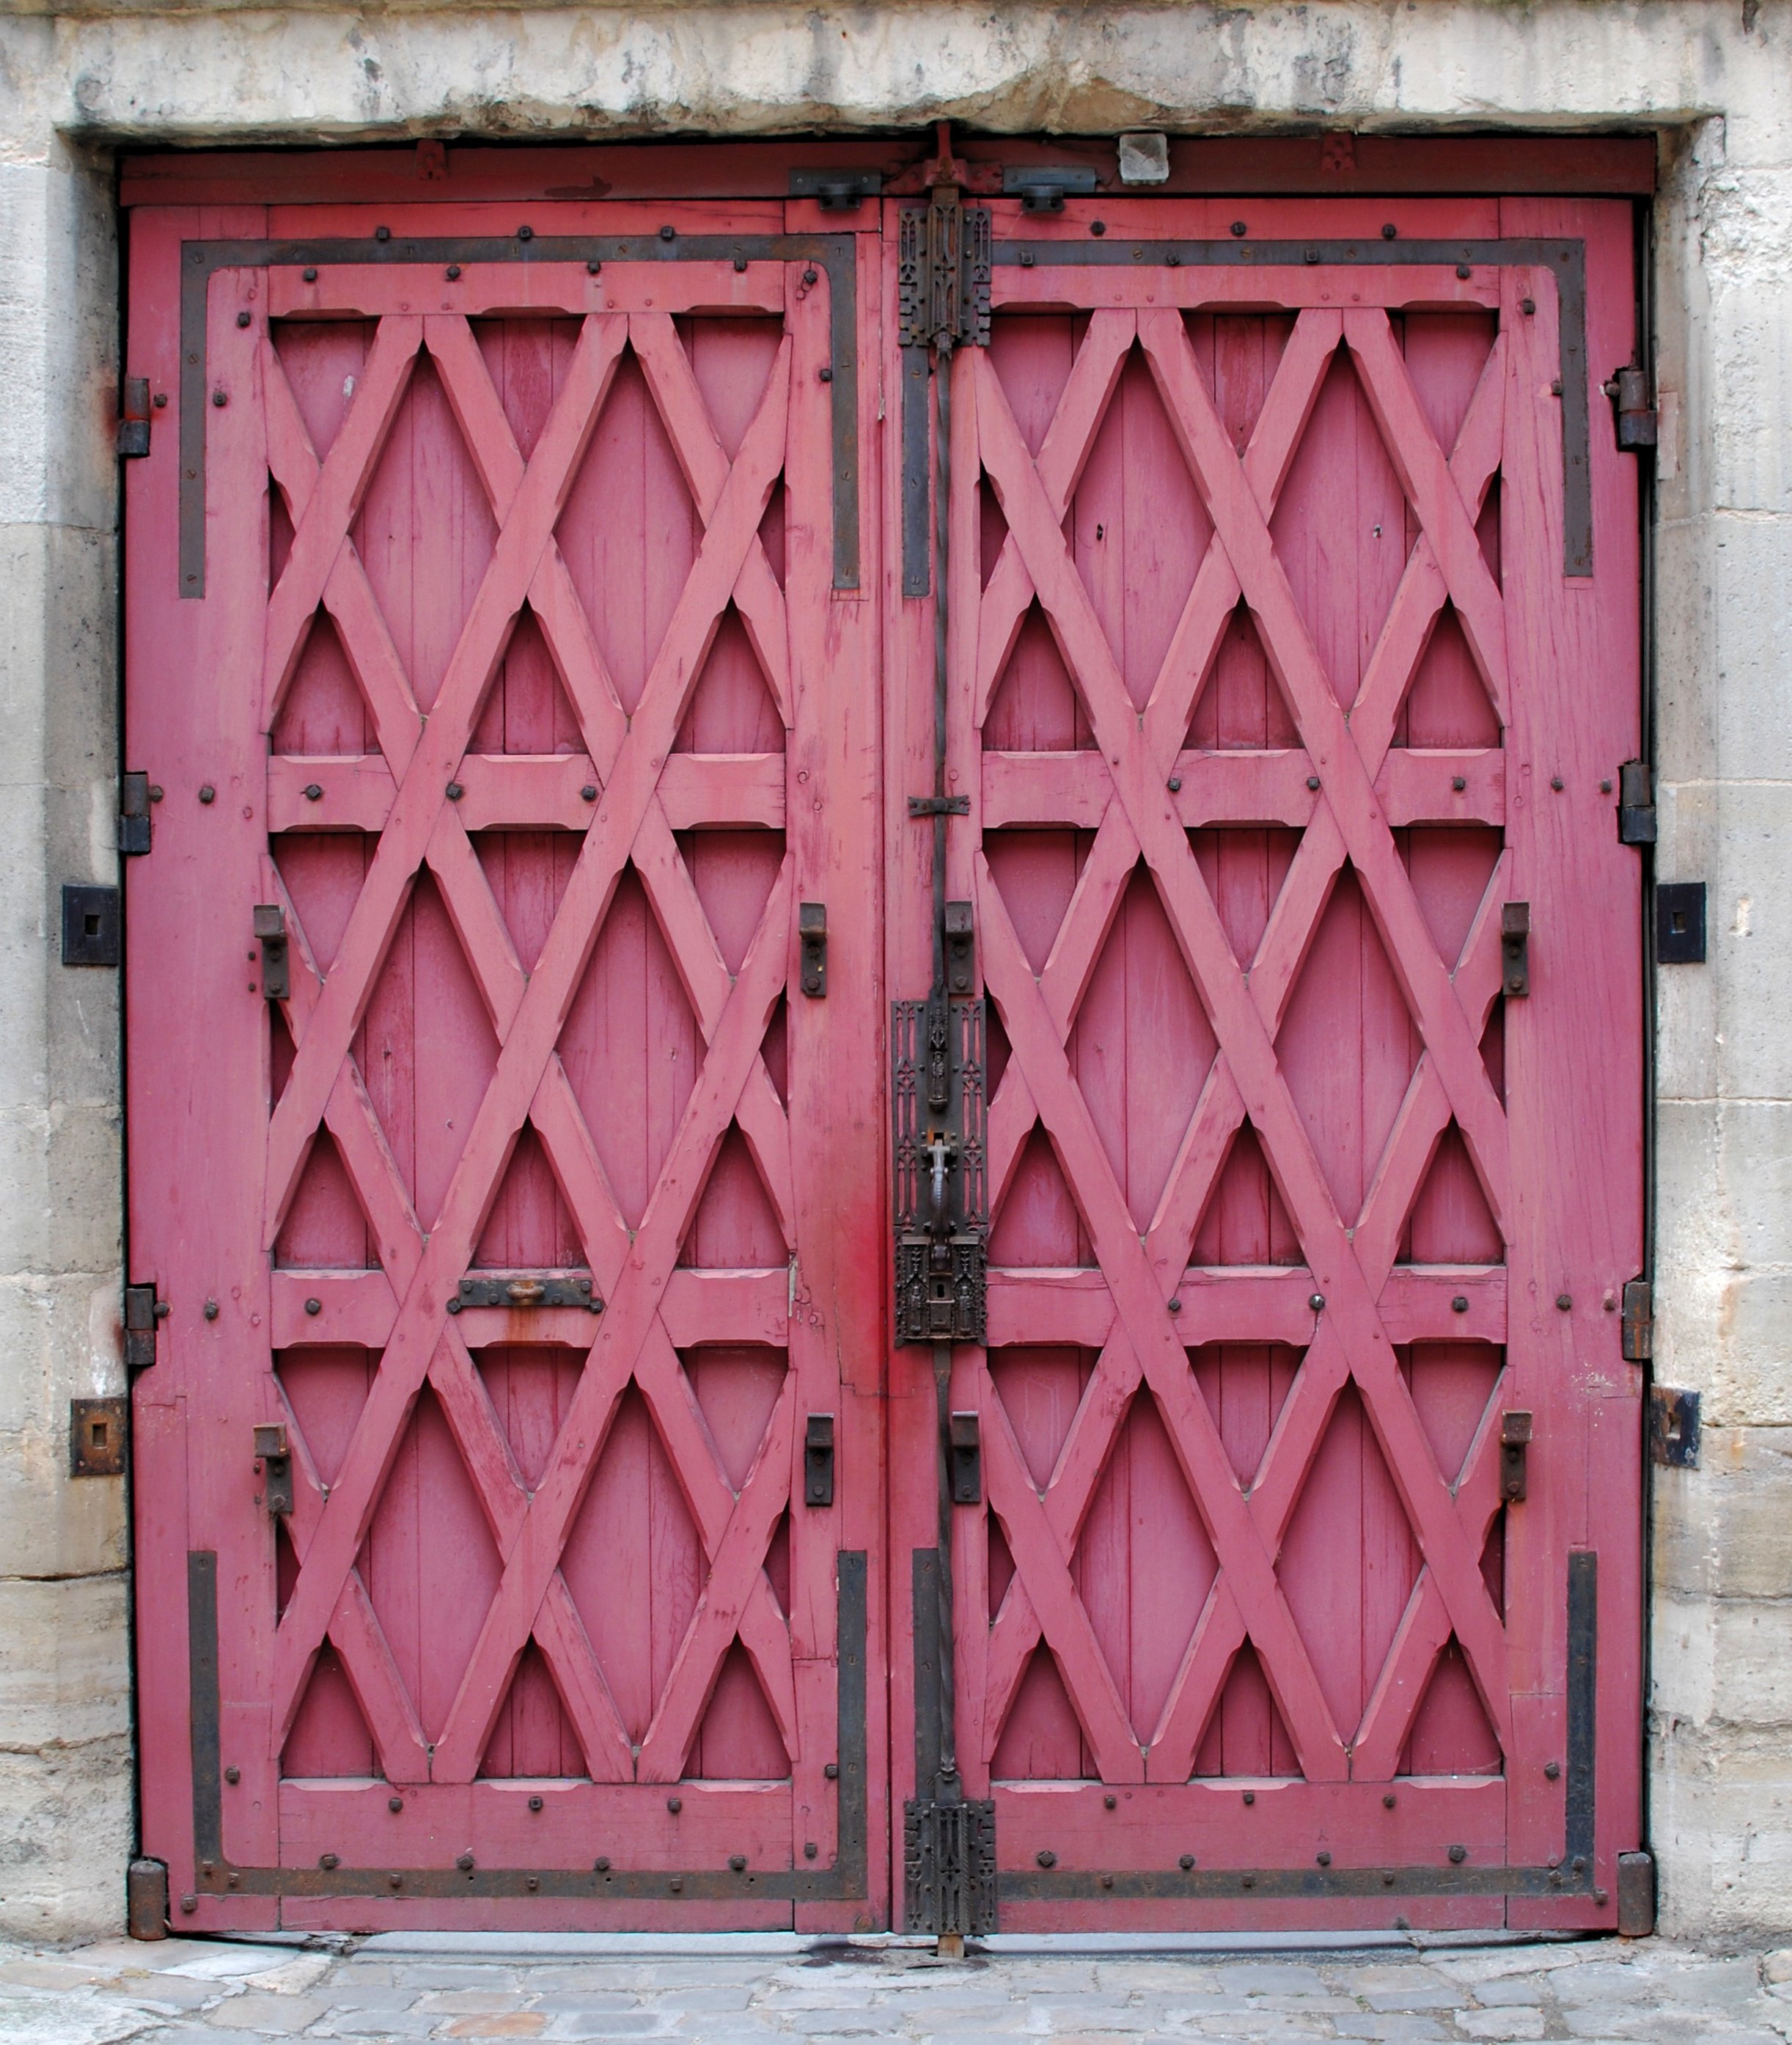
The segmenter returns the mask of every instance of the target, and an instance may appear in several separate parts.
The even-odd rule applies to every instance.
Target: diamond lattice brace
[[[275,468],[295,511],[295,546],[269,614],[269,675],[291,666],[287,638],[337,586],[347,588],[351,661],[387,692],[396,795],[330,978],[320,987],[306,949],[289,1018],[299,1055],[270,1132],[270,1219],[275,1226],[319,1118],[329,1123],[372,1221],[399,1304],[382,1363],[335,1488],[300,1530],[301,1573],[276,1640],[276,1740],[283,1738],[322,1639],[347,1633],[352,1681],[372,1700],[388,1747],[416,1771],[414,1726],[353,1566],[411,1402],[426,1377],[440,1394],[505,1561],[505,1573],[430,1768],[435,1780],[471,1780],[518,1656],[537,1630],[595,1774],[630,1773],[620,1723],[558,1572],[560,1552],[622,1389],[638,1381],[695,1511],[712,1573],[634,1768],[645,1779],[676,1776],[721,1657],[739,1631],[793,1754],[796,1725],[787,1633],[762,1566],[788,1488],[789,1415],[779,1410],[739,1498],[729,1488],[663,1325],[657,1304],[716,1149],[738,1117],[789,1237],[788,1128],[763,1065],[761,1043],[783,984],[792,880],[786,859],[738,976],[730,980],[657,799],[657,778],[723,611],[731,599],[748,624],[781,708],[788,702],[782,604],[757,530],[783,460],[790,349],[786,342],[732,464],[703,410],[669,321],[589,318],[546,429],[526,466],[464,321],[405,322],[361,388],[378,416],[367,431],[341,433],[321,468],[287,418]],[[464,1346],[441,1317],[525,1118],[534,1121],[610,1304],[555,1454],[532,1500],[522,1496]],[[408,749],[378,632],[346,529],[420,341],[429,345],[499,522],[499,541],[426,730]],[[541,618],[605,789],[534,974],[523,975],[474,853],[445,796],[512,621],[526,598]],[[633,720],[624,719],[552,540],[553,527],[626,340],[637,348],[706,524],[697,557]],[[421,1234],[347,1048],[414,875],[426,860],[437,879],[499,1038],[499,1064],[432,1231]],[[634,860],[696,1007],[709,1054],[632,1246],[554,1046],[624,865]]]
[[[973,357],[973,433],[1010,531],[990,585],[996,615],[978,643],[978,696],[985,707],[1020,612],[1037,596],[1083,699],[1113,782],[1113,796],[1044,972],[1034,980],[984,861],[977,868],[990,984],[1015,1047],[991,1151],[999,1185],[1037,1113],[1075,1184],[1117,1308],[1087,1441],[1067,1446],[1060,1474],[1081,1469],[1051,1529],[986,1392],[997,1445],[991,1488],[1024,1584],[1031,1564],[1048,1610],[1045,1626],[1095,1750],[1135,1775],[1142,1765],[1069,1578],[1067,1558],[1120,1417],[1140,1378],[1152,1385],[1222,1569],[1151,1747],[1152,1775],[1181,1779],[1252,1609],[1260,1655],[1308,1775],[1338,1776],[1348,1764],[1274,1575],[1274,1554],[1336,1393],[1354,1377],[1399,1483],[1433,1585],[1503,1739],[1506,1722],[1504,1636],[1478,1573],[1478,1554],[1424,1437],[1374,1303],[1387,1276],[1359,1261],[1275,1064],[1273,1034],[1295,969],[1344,857],[1356,865],[1426,1046],[1370,1198],[1378,1220],[1411,1189],[1454,1109],[1497,1213],[1504,1177],[1504,1118],[1478,1055],[1489,1002],[1445,976],[1372,791],[1399,705],[1434,618],[1447,597],[1477,609],[1478,648],[1496,703],[1505,701],[1501,626],[1460,541],[1497,464],[1503,408],[1503,350],[1491,356],[1448,468],[1370,322],[1351,315],[1349,339],[1381,396],[1377,416],[1407,442],[1401,473],[1423,478],[1422,531],[1348,722],[1314,657],[1268,535],[1267,518],[1346,318],[1302,314],[1241,464],[1213,414],[1179,317],[1145,314],[1135,324],[1216,530],[1143,720],[1135,716],[1068,553],[1061,520],[1135,332],[1131,313],[1096,314],[1037,464],[1027,453],[995,375]],[[1315,1276],[1331,1300],[1278,1435],[1276,1520],[1231,1483],[1212,1425],[1163,1311],[1234,1130],[1247,1112],[1260,1132]],[[1073,1015],[1123,885],[1143,853],[1214,1026],[1221,1049],[1154,1227],[1154,1257],[1132,1230],[1064,1053]],[[1309,753],[1331,785],[1308,830],[1249,981],[1239,972],[1164,786],[1202,676],[1240,595],[1248,599]],[[1010,1595],[1007,1642],[992,1636],[988,1750],[1041,1623],[1031,1596]],[[1503,868],[1491,880],[1463,960],[1486,960],[1489,917]]]

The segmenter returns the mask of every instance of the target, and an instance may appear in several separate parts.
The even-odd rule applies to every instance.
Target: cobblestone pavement
[[[884,1944],[806,1952],[796,1947],[716,1954],[568,1950],[535,1958],[450,1944],[423,1952],[376,1939],[339,1951],[175,1940],[150,1947],[119,1941],[56,1954],[0,1947],[0,2039],[6,2045],[101,2045],[141,2039],[160,2045],[259,2045],[272,2039],[663,2039],[705,2041],[890,2039],[933,2045],[1007,2038],[1134,2045],[1146,2040],[1622,2040],[1669,2045],[1783,2045],[1792,2038],[1792,1949],[1717,1957],[1659,1941],[1482,1947],[1436,1944],[1355,1952],[1127,1954],[1019,1949],[941,1964],[924,1950]]]

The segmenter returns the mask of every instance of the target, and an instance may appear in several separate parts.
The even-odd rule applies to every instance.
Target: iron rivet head
[[[180,1909],[186,1913],[192,1913],[197,1910],[197,1898],[195,1895],[189,1893],[183,1896],[180,1901]]]
[[[457,1315],[462,1309],[462,1302],[457,1298],[451,1300],[445,1303],[445,1311],[451,1315]]]
[[[229,399],[227,392],[222,387],[215,388],[212,395],[211,402],[215,408],[223,408],[227,406]]]
[[[671,224],[661,225],[659,230],[659,237],[662,241],[669,242],[675,239],[676,230]]]
[[[1552,1760],[1545,1764],[1543,1772],[1547,1778],[1552,1781],[1558,1779],[1561,1773],[1560,1766],[1558,1762]]]
[[[1180,255],[1174,250],[1166,252],[1165,260],[1167,267],[1175,268],[1180,266],[1181,260]]]
[[[461,1872],[471,1872],[475,1866],[475,1858],[471,1852],[464,1852],[457,1857],[456,1866]]]
[[[1565,784],[1562,777],[1559,776],[1551,776],[1550,785],[1554,791],[1559,792],[1563,789]]]
[[[1453,776],[1451,784],[1454,791],[1459,793],[1466,791],[1466,776],[1457,775]]]
[[[204,1317],[209,1323],[218,1319],[221,1309],[216,1300],[208,1299],[205,1303],[202,1310]]]
[[[667,1798],[666,1808],[670,1813],[677,1814],[682,1808],[682,1799],[676,1795]]]
[[[1316,265],[1320,260],[1319,249],[1313,248],[1307,248],[1304,252],[1304,261],[1309,265]]]
[[[1470,277],[1471,272],[1470,266],[1464,264],[1459,264],[1456,268],[1456,275],[1459,279],[1466,280]]]
[[[1254,1804],[1255,1800],[1255,1791],[1247,1789],[1243,1793],[1243,1800],[1245,1804],[1249,1805]]]
[[[226,1767],[224,1772],[225,1781],[234,1785],[241,1780],[241,1770],[234,1764]]]
[[[1452,1864],[1460,1864],[1466,1861],[1467,1855],[1467,1847],[1461,1844],[1452,1844],[1449,1849],[1448,1857]]]
[[[447,785],[445,791],[448,800],[457,802],[461,799],[464,792],[463,785],[457,781],[450,781]]]
[[[540,1886],[540,1877],[534,1874],[530,1874],[526,1878],[526,1887],[531,1893],[538,1892]],[[394,1877],[395,1886],[397,1878]]]
[[[1585,1856],[1576,1855],[1571,1863],[1571,1872],[1577,1875],[1584,1873],[1586,1865]]]
[[[1172,1314],[1179,1314],[1182,1310],[1182,1303],[1178,1296],[1172,1299],[1167,1303],[1167,1311]]]
[[[602,265],[600,260],[594,259],[588,261],[587,267],[588,274],[595,277],[601,273]]]
[[[210,805],[215,799],[216,790],[211,784],[202,784],[198,791],[198,799],[202,804]]]
[[[149,800],[152,803],[159,803],[164,799],[164,790],[161,785],[152,784],[148,791]]]
[[[611,1866],[611,1860],[607,1855],[599,1855],[594,1862],[594,1871],[600,1874],[607,1872]]]
[[[1557,1295],[1555,1304],[1559,1310],[1566,1312],[1571,1309],[1573,1303],[1571,1296],[1566,1292]]]
[[[804,1853],[805,1858],[813,1860],[818,1857],[819,1848],[815,1842],[809,1841],[804,1843]]]
[[[802,280],[804,285],[812,287],[819,281],[819,272],[811,266],[804,270]]]
[[[533,227],[526,224],[519,225],[517,232],[518,240],[526,242],[534,238],[534,231]]]
[[[1089,231],[1092,236],[1099,238],[1104,237],[1107,231],[1106,223],[1100,219],[1090,221]]]
[[[325,1871],[333,1871],[339,1864],[338,1856],[333,1853],[326,1853],[320,1857],[319,1866]]]
[[[1329,1866],[1331,1862],[1331,1854],[1328,1851],[1320,1851],[1316,1856],[1316,1864],[1323,1867]]]
[[[1605,1889],[1596,1888],[1594,1892],[1594,1898],[1597,1906],[1601,1908],[1605,1907],[1608,1901],[1608,1893]]]
[[[158,392],[155,395],[152,401],[154,406],[157,409],[165,408],[168,402],[168,394],[164,392]]]
[[[1031,251],[1023,248],[1019,256],[1019,263],[1022,267],[1032,267],[1035,260]]]
[[[544,1808],[544,1800],[539,1794],[530,1795],[528,1802],[528,1806],[531,1812],[540,1812]]]
[[[595,784],[587,784],[581,787],[580,792],[581,799],[588,803],[594,803],[597,797],[598,791]]]
[[[824,1776],[830,1780],[838,1779],[839,1773],[838,1763],[831,1761],[824,1765]]]
[[[447,281],[457,281],[462,275],[461,266],[457,264],[448,265],[445,273]]]
[[[1111,1812],[1117,1808],[1117,1798],[1112,1793],[1104,1796],[1104,1808]]]
[[[1311,1310],[1316,1313],[1322,1311],[1326,1304],[1324,1296],[1321,1293],[1316,1292],[1309,1296],[1308,1304]]]
[[[1041,1848],[1035,1854],[1036,1863],[1042,1868],[1049,1869],[1056,1865],[1057,1855],[1050,1848]]]
[[[1241,1885],[1247,1889],[1254,1888],[1256,1877],[1254,1874],[1247,1873],[1241,1877]]]
[[[1562,395],[1563,388],[1562,379],[1555,379],[1551,380],[1550,387],[1552,395],[1559,397]]]
[[[1603,794],[1610,794],[1613,789],[1613,782],[1609,779],[1602,779],[1599,784],[1600,791]]]
[[[834,372],[831,367],[824,365],[818,371],[819,380],[825,383],[832,382]]]
[[[1393,1888],[1396,1878],[1393,1871],[1389,1870],[1383,1873],[1382,1878],[1384,1886]]]
[[[1469,1310],[1469,1300],[1466,1296],[1457,1295],[1453,1297],[1451,1302],[1451,1311],[1459,1314],[1466,1314]]]
[[[236,324],[241,329],[246,329],[251,323],[251,314],[246,310],[240,310],[236,315]]]
[[[387,1879],[388,1885],[391,1889],[396,1891],[402,1888],[403,1878],[402,1874],[395,1872],[388,1875]]]
[[[227,1886],[233,1891],[240,1887],[241,1877],[237,1873],[233,1872],[227,1877]]]
[[[304,1309],[307,1315],[314,1317],[322,1312],[322,1303],[320,1298],[310,1297],[306,1299],[304,1304]]]
[[[390,1796],[387,1800],[388,1811],[395,1814],[403,1811],[403,1803],[402,1797],[396,1795]]]
[[[303,280],[306,283],[315,283],[318,279],[318,272],[314,267],[307,267],[303,272]]]
[[[679,1893],[682,1892],[683,1884],[683,1877],[675,1876],[670,1879],[668,1885],[669,1891],[673,1893]]]
[[[324,791],[321,784],[314,782],[306,785],[303,792],[307,800],[314,802],[321,800]]]
[[[1536,310],[1536,302],[1534,298],[1528,297],[1521,300],[1521,310],[1526,316],[1534,316]]]
[[[1247,233],[1247,223],[1241,219],[1231,223],[1230,233],[1235,238],[1242,238]]]
[[[1392,1809],[1396,1807],[1397,1798],[1393,1792],[1384,1793],[1382,1803],[1385,1808]]]
[[[376,241],[383,243],[388,242],[391,238],[391,231],[389,226],[381,225],[376,227],[374,233]]]
[[[1307,779],[1306,785],[1310,791],[1317,791],[1322,784],[1318,776],[1309,776]]]
[[[1196,1857],[1192,1854],[1185,1853],[1179,1857],[1178,1866],[1185,1872],[1191,1870],[1196,1866]]]
[[[1169,791],[1173,793],[1179,792],[1182,786],[1182,780],[1181,776],[1173,776],[1168,779],[1167,785]]]
[[[730,1870],[738,1873],[744,1871],[747,1865],[747,1856],[738,1853],[730,1855],[728,1864]]]
[[[1392,241],[1397,237],[1398,231],[1397,225],[1392,222],[1384,223],[1381,229],[1381,233],[1383,240]]]
[[[1111,1889],[1114,1885],[1114,1877],[1109,1874],[1104,1874],[1099,1877],[1100,1886],[1106,1889]]]

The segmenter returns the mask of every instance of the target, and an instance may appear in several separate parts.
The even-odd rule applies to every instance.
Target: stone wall
[[[151,0],[0,0],[0,688],[7,744],[0,776],[0,1931],[55,1937],[118,1925],[132,1820],[124,1506],[118,1481],[66,1477],[68,1398],[118,1389],[119,1083],[116,978],[57,964],[56,900],[62,880],[109,876],[115,696],[115,480],[106,447],[118,326],[110,167],[119,148],[175,141],[309,142],[431,134],[568,137],[914,126],[939,117],[1004,131],[1649,128],[1663,137],[1655,275],[1664,420],[1655,594],[1663,876],[1711,883],[1712,963],[1663,973],[1658,1024],[1659,1375],[1703,1392],[1708,1435],[1701,1467],[1656,1481],[1651,1794],[1667,1928],[1713,1939],[1792,1927],[1792,1390],[1783,1309],[1792,1302],[1792,0],[1312,4],[1286,6],[951,5],[604,6],[156,6]]]

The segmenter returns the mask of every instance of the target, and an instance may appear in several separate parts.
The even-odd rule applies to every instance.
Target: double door
[[[127,485],[127,764],[153,784],[152,847],[127,872],[134,1412],[145,1850],[168,1862],[176,1926],[931,1928],[1612,1923],[1616,1854],[1637,1843],[1640,1373],[1621,1355],[1619,1299],[1640,1265],[1639,881],[1611,791],[1636,741],[1635,485],[1593,381],[1629,355],[1629,225],[1615,204],[988,198],[940,189],[816,198],[142,207],[133,217],[129,368],[164,399]]]

